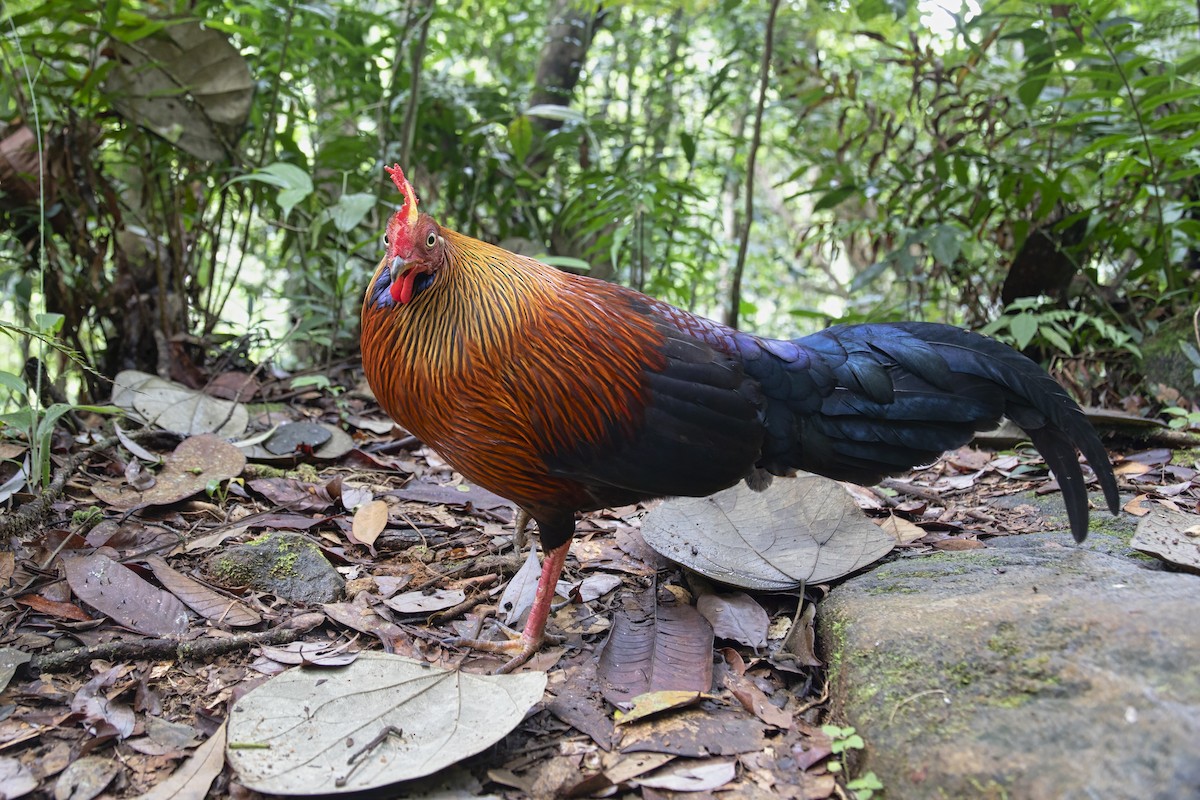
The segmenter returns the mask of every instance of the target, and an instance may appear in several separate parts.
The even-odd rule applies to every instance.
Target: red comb
[[[411,185],[406,179],[400,166],[397,164],[393,166],[385,166],[385,170],[401,193],[404,199],[400,208],[389,220],[387,228],[392,254],[406,253],[411,249],[413,232],[419,216],[417,209],[418,199]]]

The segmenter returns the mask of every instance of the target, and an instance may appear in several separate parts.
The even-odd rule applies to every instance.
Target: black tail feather
[[[1082,542],[1088,531],[1088,492],[1076,449],[1083,453],[1097,476],[1110,512],[1119,510],[1118,488],[1106,450],[1080,408],[1044,370],[1015,350],[992,339],[950,326],[924,323],[839,326],[791,343],[807,352],[802,357],[754,367],[771,372],[767,430],[787,430],[787,435],[765,442],[763,467],[777,473],[796,467],[866,484],[927,461],[930,454],[966,444],[975,432],[993,427],[1004,414],[1024,429],[1053,472],[1063,492],[1073,537]],[[791,425],[780,425],[780,414],[792,418]],[[790,378],[781,382],[780,371]]]

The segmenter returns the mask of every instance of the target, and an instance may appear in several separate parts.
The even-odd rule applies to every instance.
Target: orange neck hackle
[[[417,207],[419,201],[411,185],[405,177],[400,166],[397,164],[390,167],[385,166],[385,171],[392,179],[404,198],[401,207],[389,220],[387,225],[388,257],[398,256],[406,257],[411,254],[414,243],[414,233],[419,214]]]

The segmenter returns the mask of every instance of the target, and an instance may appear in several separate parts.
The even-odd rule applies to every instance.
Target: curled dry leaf
[[[765,723],[781,729],[789,729],[792,725],[793,720],[791,714],[771,703],[767,696],[758,688],[750,678],[730,673],[726,673],[723,680],[725,686],[743,706],[748,711],[754,714]]]
[[[386,502],[379,500],[374,500],[359,506],[353,517],[352,528],[353,537],[358,543],[371,547],[386,527],[388,520],[389,508]]]

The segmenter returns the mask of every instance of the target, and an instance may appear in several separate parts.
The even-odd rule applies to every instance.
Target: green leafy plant
[[[1058,355],[1071,356],[1086,348],[1095,351],[1122,351],[1136,358],[1142,357],[1135,332],[1119,327],[1097,315],[1070,308],[1045,307],[1041,298],[1021,298],[1008,305],[1004,314],[982,328],[981,332],[1005,341],[1022,350],[1033,344]]]
[[[828,764],[829,771],[835,773],[846,773],[845,758],[848,752],[865,749],[865,743],[854,727],[826,724],[820,729],[831,739],[831,750],[836,759]],[[847,782],[846,787],[859,800],[870,800],[876,792],[884,790],[883,784],[874,772],[868,772]]]
[[[1200,430],[1200,410],[1192,410],[1180,407],[1173,406],[1164,408],[1160,412],[1168,418],[1168,427],[1175,430]]]

